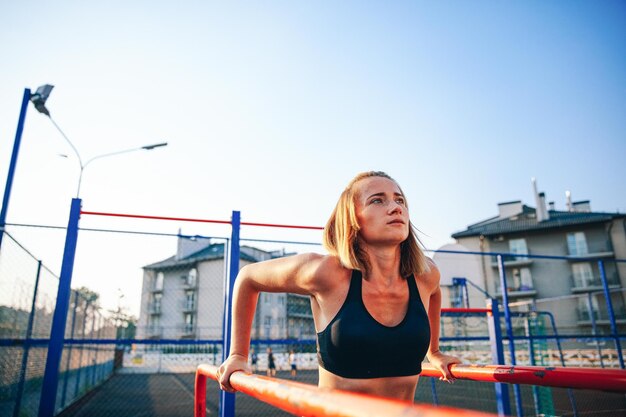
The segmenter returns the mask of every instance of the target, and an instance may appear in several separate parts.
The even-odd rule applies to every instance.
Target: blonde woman
[[[423,253],[410,220],[406,198],[396,181],[383,172],[372,171],[358,174],[344,190],[325,228],[323,240],[329,255],[303,254],[248,265],[242,268],[236,280],[233,296],[232,336],[230,355],[217,371],[222,390],[234,391],[228,380],[234,371],[249,372],[248,353],[252,320],[260,292],[287,292],[309,295],[318,339],[319,387],[341,389],[413,402],[424,356],[441,372],[441,380],[453,382],[448,366],[461,361],[439,351],[439,336],[441,297],[438,269]]]

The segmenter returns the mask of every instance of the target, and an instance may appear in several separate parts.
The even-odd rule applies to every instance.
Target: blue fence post
[[[21,404],[26,376],[28,362],[29,352],[35,313],[36,311],[36,302],[41,271],[42,263],[39,259],[38,264],[31,306],[24,343],[24,351],[20,371],[20,377],[17,390],[16,400],[14,408],[13,416],[18,417],[20,413]]]
[[[232,311],[232,293],[236,277],[239,270],[240,248],[240,211],[233,211],[231,223],[232,229],[230,242],[229,259],[229,272],[227,281],[225,287],[224,301],[222,362],[227,358],[230,350],[231,330],[231,324],[230,319]],[[222,391],[220,393],[220,402],[219,407],[220,417],[234,417],[235,413],[235,394]]]
[[[514,338],[509,303],[505,268],[503,256],[498,253],[497,258],[499,272],[500,284],[502,293],[506,327],[507,337],[509,341],[509,350],[511,357],[511,364],[516,365]],[[523,413],[520,388],[517,384],[513,386],[516,402],[517,417],[522,417]]]
[[[55,407],[59,378],[59,369],[65,338],[65,330],[71,290],[71,282],[78,235],[78,229],[81,207],[81,200],[75,197],[72,201],[66,236],[63,258],[54,314],[53,315],[52,326],[48,350],[39,409],[38,417],[54,417]]]
[[[616,323],[615,316],[610,293],[607,280],[603,261],[599,259],[598,264],[600,273],[606,301],[609,317],[611,328],[611,332],[614,339],[619,361],[620,366],[623,370],[625,367],[624,360],[622,352],[621,344]]]
[[[490,341],[492,358],[493,364],[504,365],[505,363],[504,353],[500,323],[499,303],[497,299],[491,299],[491,314],[488,314],[488,326]],[[510,404],[508,386],[502,383],[495,383],[494,385],[496,394],[498,414],[501,417],[510,415]]]
[[[601,367],[605,368],[602,357],[602,352],[599,341],[597,338],[598,334],[596,322],[593,309],[592,297],[592,293],[588,291],[587,296],[587,309],[590,319],[592,327],[592,333],[595,339],[597,349],[599,356]]]
[[[30,89],[26,88],[24,91],[23,96],[14,143],[4,193],[2,207],[0,211],[0,247],[1,249],[6,223],[6,219],[10,197],[14,175],[16,167],[24,124],[31,93]]]

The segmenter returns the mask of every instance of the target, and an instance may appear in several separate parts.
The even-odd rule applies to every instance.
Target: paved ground
[[[194,374],[117,374],[97,389],[59,415],[59,417],[189,417],[193,416],[193,396]],[[437,397],[440,404],[444,405],[495,412],[495,396],[492,384],[458,381],[452,385],[436,382]],[[582,417],[605,417],[626,415],[626,397],[622,394],[617,394],[587,391],[575,391],[575,399],[578,415]],[[236,417],[283,417],[289,414],[242,394],[237,394]],[[566,390],[552,389],[552,395],[555,414],[561,416],[573,416],[572,408]],[[216,417],[219,392],[215,382],[208,380],[207,415]],[[416,401],[433,404],[433,395],[430,379],[424,377],[417,388]],[[524,415],[531,416],[535,414],[531,387],[523,387]],[[313,384],[317,384],[317,371],[300,371],[297,381]],[[278,372],[277,378],[290,379],[289,372]],[[512,410],[515,415],[514,400],[511,400]]]

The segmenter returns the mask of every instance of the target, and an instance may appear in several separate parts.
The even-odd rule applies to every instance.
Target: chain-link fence
[[[188,415],[192,414],[193,373],[200,362],[217,365],[222,361],[225,291],[229,276],[230,238],[224,228],[218,231],[201,228],[193,235],[148,230],[105,230],[90,226],[81,229],[74,273],[74,286],[69,305],[56,397],[56,411],[65,416],[130,414],[142,408],[154,415]],[[624,333],[624,291],[621,287],[619,264],[603,262],[611,303],[609,309],[597,260],[590,262],[591,274],[570,259],[520,259],[503,257],[504,268],[492,254],[458,253],[431,253],[441,271],[442,304],[444,308],[486,308],[491,298],[500,300],[500,329],[504,362],[511,363],[513,353],[507,338],[509,327],[514,339],[515,362],[520,365],[620,367],[616,335]],[[29,416],[37,413],[58,283],[58,278],[7,233],[0,254],[0,319],[1,415]],[[256,372],[308,383],[317,384],[316,332],[309,298],[292,294],[260,293],[253,324],[250,363]],[[481,313],[444,314],[441,319],[441,349],[460,357],[465,363],[482,364],[495,363],[487,314]],[[497,395],[492,384],[457,381],[453,386],[423,377],[418,385],[416,401],[495,412]],[[603,410],[619,401],[610,394],[569,393],[565,390],[524,387],[519,391],[525,414],[554,410],[564,415],[585,409]],[[322,252],[321,245],[294,239],[281,241],[278,235],[268,235],[274,239],[241,239],[239,266],[310,250]],[[279,415],[279,411],[237,394],[237,415]],[[509,313],[502,306],[502,274],[504,269]],[[117,297],[117,308],[101,308],[108,294],[108,305]],[[218,407],[213,387],[209,407]],[[312,232],[311,242],[319,242],[319,232]],[[570,295],[549,298],[551,291]],[[512,387],[509,391],[511,405],[516,401]]]

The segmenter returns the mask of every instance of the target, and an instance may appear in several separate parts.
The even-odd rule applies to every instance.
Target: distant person
[[[295,351],[292,348],[289,353],[289,357],[288,357],[291,370],[291,375],[292,377],[296,377],[297,373],[297,359]]]
[[[440,380],[454,381],[448,366],[461,362],[458,358],[441,353],[439,346],[441,301],[440,274],[434,262],[426,257],[420,247],[415,230],[410,220],[407,200],[398,183],[384,172],[371,171],[358,174],[344,190],[323,232],[323,244],[329,255],[313,253],[295,255],[246,265],[239,272],[233,292],[232,335],[230,355],[217,371],[221,389],[234,392],[229,380],[231,373],[241,370],[249,373],[248,354],[252,322],[260,292],[286,292],[309,296],[317,334],[319,387],[345,390],[413,402],[424,356],[441,373]],[[433,203],[432,195],[420,195],[422,203]]]
[[[257,368],[258,356],[255,351],[253,347],[250,352],[251,365],[252,371],[256,373],[257,372]]]
[[[275,359],[271,348],[269,346],[267,349],[268,363],[267,372],[267,376],[269,376],[274,377],[276,374],[276,370]]]

